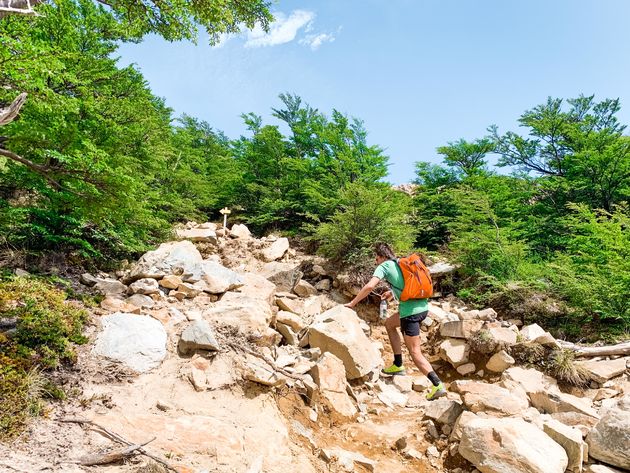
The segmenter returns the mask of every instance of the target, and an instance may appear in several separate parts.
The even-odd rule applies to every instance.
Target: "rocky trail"
[[[405,353],[406,376],[381,377],[379,371],[392,357],[386,333],[373,307],[362,303],[356,312],[342,306],[359,289],[323,259],[295,251],[284,237],[253,238],[245,226],[236,224],[228,232],[212,224],[190,224],[178,230],[180,240],[164,244],[115,274],[81,275],[82,286],[104,297],[86,329],[91,343],[80,347],[77,367],[64,375],[65,389],[73,394],[68,401],[54,405],[46,416],[33,421],[27,433],[0,452],[0,472],[226,472],[249,473],[326,472],[451,472],[455,473],[570,472],[611,473],[630,470],[630,359],[623,347],[609,356],[576,358],[576,369],[586,380],[582,387],[570,387],[542,371],[567,346],[537,325],[522,326],[521,320],[502,321],[493,309],[469,310],[450,297],[433,301],[421,334],[428,357],[448,387],[448,396],[429,403],[424,396],[429,384]],[[120,459],[108,463],[104,454],[115,450]],[[432,268],[437,276],[445,264]]]

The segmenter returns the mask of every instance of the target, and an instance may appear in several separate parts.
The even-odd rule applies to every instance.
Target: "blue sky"
[[[335,0],[313,1],[281,0],[272,4],[278,20],[269,35],[256,31],[227,39],[218,47],[209,47],[202,36],[197,46],[188,42],[172,43],[150,36],[139,44],[124,44],[119,51],[122,64],[135,63],[147,78],[153,91],[167,101],[177,114],[185,113],[201,118],[234,139],[246,131],[239,114],[250,111],[262,115],[266,123],[279,124],[270,114],[271,108],[279,106],[278,93],[294,92],[314,107],[328,114],[333,108],[364,120],[371,144],[379,144],[390,158],[390,181],[397,184],[413,180],[415,161],[441,162],[434,148],[461,138],[472,139],[483,136],[488,125],[497,124],[500,130],[517,130],[517,118],[524,111],[546,101],[547,96],[567,98],[595,94],[598,99],[621,97],[623,107],[620,117],[623,123],[630,123],[630,2],[626,0]]]

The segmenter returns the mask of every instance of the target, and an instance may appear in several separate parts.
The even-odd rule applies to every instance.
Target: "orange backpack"
[[[431,297],[433,294],[432,280],[429,271],[422,261],[419,255],[415,254],[395,260],[401,270],[404,281],[404,286],[401,293],[400,300],[405,301],[412,299],[425,299]]]

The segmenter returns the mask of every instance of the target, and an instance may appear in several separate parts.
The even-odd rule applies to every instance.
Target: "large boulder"
[[[586,451],[585,445],[583,441],[581,432],[577,429],[566,425],[554,419],[551,419],[544,422],[543,430],[548,435],[557,443],[562,446],[567,454],[569,462],[567,469],[575,473],[581,473]]]
[[[205,284],[204,291],[213,294],[218,294],[241,287],[244,283],[241,277],[235,272],[214,261],[207,260],[202,262],[202,280]]]
[[[207,242],[216,243],[217,239],[216,231],[211,228],[198,228],[186,229],[178,229],[176,232],[178,238],[182,240],[189,240],[195,242]]]
[[[262,275],[277,286],[277,291],[286,292],[291,292],[299,280],[303,277],[303,273],[298,265],[273,261],[264,265],[262,271]]]
[[[604,383],[608,380],[621,375],[626,371],[626,363],[630,358],[620,358],[613,360],[603,360],[599,361],[589,360],[578,364],[586,369],[593,380],[600,383]]]
[[[514,383],[518,385],[529,395],[533,393],[544,392],[559,392],[559,388],[555,379],[542,373],[534,369],[528,369],[516,366],[510,368],[503,372],[502,377],[502,383],[506,388],[510,384]]]
[[[202,270],[203,258],[192,242],[185,240],[183,241],[163,243],[155,250],[145,253],[132,268],[125,282],[129,283],[142,278],[149,278],[160,279],[165,276],[172,274],[180,276],[183,281],[195,282],[200,280],[202,275]]]
[[[265,248],[262,252],[262,256],[263,260],[269,262],[281,259],[289,248],[289,242],[287,238],[283,237],[273,242],[269,247]]]
[[[319,394],[320,398],[326,406],[333,414],[333,416],[342,420],[350,420],[354,418],[358,412],[355,405],[347,392],[346,370],[342,361],[331,353],[324,353],[315,366],[311,369],[311,374],[315,382],[319,387]]]
[[[520,331],[521,336],[524,341],[533,341],[540,337],[545,335],[545,330],[537,324],[532,324],[523,327]]]
[[[527,396],[520,391],[510,391],[497,385],[474,381],[464,380],[458,380],[450,384],[450,389],[463,395],[464,403],[472,412],[486,412],[489,414],[504,416],[519,414],[529,407]]]
[[[625,469],[630,470],[630,395],[626,395],[612,407],[604,412],[600,420],[591,431],[588,435],[586,440],[589,446],[589,455],[605,463]]]
[[[151,317],[141,316],[125,313],[117,313],[100,317],[103,329],[97,338],[93,349],[93,353],[121,362],[137,372],[146,372],[160,365],[166,354],[166,345],[167,335],[162,323]]]
[[[274,298],[276,291],[276,285],[264,277],[254,273],[244,273],[239,275],[244,284],[237,290],[243,295],[255,299],[261,300],[271,305],[274,303]]]
[[[538,391],[529,393],[530,400],[533,406],[548,413],[569,412],[575,412],[596,418],[600,418],[597,412],[592,406],[592,401],[588,398],[582,398],[566,393],[550,391]]]
[[[568,458],[565,450],[542,431],[535,426],[521,419],[511,418],[481,418],[476,416],[461,419],[459,427],[461,431],[461,441],[459,445],[459,453],[483,473],[564,473],[568,464]]]
[[[330,352],[343,361],[348,379],[354,379],[361,378],[378,369],[382,366],[382,362],[378,346],[368,338],[362,330],[359,318],[353,310],[340,305],[329,310],[317,316],[308,330],[308,338],[310,346],[320,348],[322,352]]]
[[[273,317],[271,307],[264,301],[233,292],[227,292],[214,306],[205,310],[203,315],[206,320],[219,324],[229,325],[239,328],[243,333],[257,337],[266,335],[271,321]]]

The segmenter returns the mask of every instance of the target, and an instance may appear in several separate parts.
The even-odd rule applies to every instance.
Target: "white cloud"
[[[332,42],[335,40],[335,36],[331,33],[321,33],[319,34],[313,34],[305,36],[304,38],[300,40],[300,44],[308,45],[314,51],[318,49],[323,43],[328,42]]]
[[[314,12],[302,10],[294,10],[288,17],[284,14],[280,12],[274,14],[275,20],[270,26],[270,30],[266,33],[258,24],[253,30],[248,32],[245,47],[255,47],[272,46],[287,43],[294,40],[299,30],[304,27],[308,29],[315,16]]]

